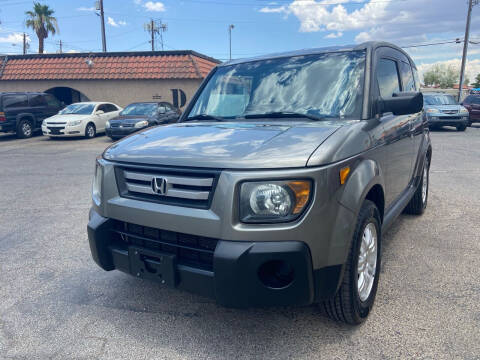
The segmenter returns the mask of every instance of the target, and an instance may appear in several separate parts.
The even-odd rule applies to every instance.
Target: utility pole
[[[232,41],[231,43],[232,36],[231,38],[232,29],[234,29],[234,25],[232,24],[230,24],[228,28],[229,32],[229,59],[232,60]]]
[[[149,42],[151,43],[152,47],[152,51],[155,51],[155,37],[156,35],[160,35],[160,40],[162,52],[164,50],[163,33],[168,29],[167,24],[161,22],[161,20],[155,22],[152,18],[149,23],[145,23],[144,26],[145,31],[149,32],[151,36],[151,40]]]
[[[62,45],[62,40],[59,40],[59,52],[60,54],[64,51],[61,50],[63,50]]]
[[[463,88],[463,84],[465,76],[465,69],[467,58],[468,47],[469,41],[470,30],[471,14],[473,6],[477,5],[480,1],[480,0],[469,0],[466,26],[464,42],[463,52],[461,65],[460,78],[458,98],[458,101],[461,101]]]
[[[27,51],[27,48],[26,35],[27,34],[23,33],[23,55],[25,55]]]
[[[153,20],[154,19],[151,19],[151,23],[150,27],[151,31],[151,40],[152,52],[155,51],[155,47],[154,43],[155,37],[155,24]]]
[[[104,15],[103,0],[100,0],[96,2],[96,10],[100,10],[100,14],[97,13],[97,15],[99,15],[101,19],[101,23],[102,43],[102,51],[104,52],[108,51],[106,49],[106,45],[105,28]]]

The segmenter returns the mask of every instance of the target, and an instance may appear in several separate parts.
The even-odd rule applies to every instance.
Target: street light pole
[[[232,52],[231,39],[231,35],[232,29],[235,27],[233,26],[235,25],[231,24],[228,29],[229,29],[229,59],[232,60]]]
[[[463,51],[461,67],[460,76],[459,90],[458,95],[458,101],[461,101],[462,96],[463,84],[465,76],[465,69],[468,49],[470,30],[471,14],[473,6],[478,4],[480,0],[469,0],[467,18],[465,34]]]

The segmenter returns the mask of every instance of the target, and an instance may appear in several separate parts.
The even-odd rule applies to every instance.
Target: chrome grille
[[[442,110],[441,112],[445,114],[457,114],[458,112],[458,110]]]
[[[174,170],[169,168],[165,169],[155,169],[139,167],[116,167],[117,182],[121,196],[155,202],[192,207],[208,208],[210,204],[213,194],[215,185],[218,178],[218,172],[212,171]]]

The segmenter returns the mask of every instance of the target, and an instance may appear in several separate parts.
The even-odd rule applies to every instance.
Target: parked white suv
[[[78,136],[84,136],[87,138],[93,138],[98,133],[105,132],[105,126],[107,121],[112,119],[118,115],[122,108],[116,104],[104,102],[79,102],[67,106],[57,114],[44,120],[42,124],[42,130],[43,134],[51,137]]]

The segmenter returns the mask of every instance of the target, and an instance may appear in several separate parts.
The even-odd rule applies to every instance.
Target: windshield
[[[157,104],[155,103],[136,103],[128,105],[124,110],[120,111],[120,115],[145,115],[150,116],[154,115],[157,109]]]
[[[251,114],[286,113],[295,113],[309,115],[321,118],[325,117],[342,118],[360,118],[362,105],[364,67],[365,63],[365,51],[352,51],[350,52],[328,53],[263,60],[221,67],[217,69],[201,93],[189,114],[189,118],[201,115],[207,115],[224,118],[244,117]]]
[[[93,111],[95,106],[94,104],[88,104],[76,103],[78,104],[73,104],[69,105],[59,112],[59,114],[72,114],[87,115],[92,114]]]
[[[425,105],[457,105],[458,103],[454,98],[453,96],[440,94],[441,95],[424,95],[424,99]]]

